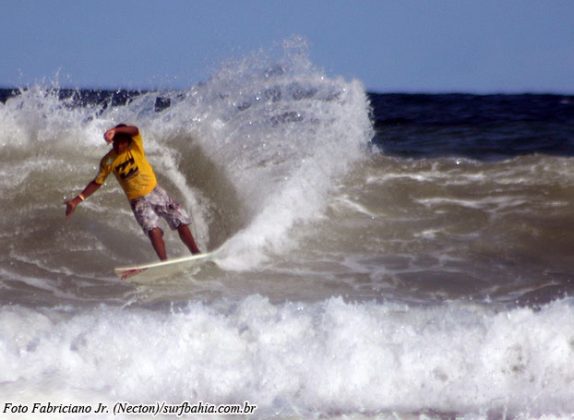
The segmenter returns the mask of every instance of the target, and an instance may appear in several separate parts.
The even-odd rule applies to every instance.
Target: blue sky
[[[61,86],[93,88],[185,88],[208,78],[222,61],[244,55],[256,50],[270,48],[297,34],[308,41],[311,61],[329,75],[361,80],[367,90],[383,92],[537,92],[574,93],[574,0],[226,0],[1,0],[3,18],[0,32],[3,48],[0,63],[0,86],[9,87],[51,82],[57,77]]]

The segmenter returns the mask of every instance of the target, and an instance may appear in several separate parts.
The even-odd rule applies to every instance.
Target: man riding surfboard
[[[192,254],[200,253],[189,227],[191,220],[188,214],[182,206],[170,197],[164,189],[158,185],[156,177],[152,167],[146,158],[143,145],[143,139],[137,126],[120,124],[104,132],[104,138],[107,143],[111,143],[114,147],[101,159],[99,171],[94,180],[87,184],[83,191],[71,200],[66,201],[66,217],[71,216],[79,204],[98,190],[105,181],[108,175],[113,172],[116,178],[126,194],[135,217],[147,236],[150,238],[152,245],[160,260],[167,260],[167,254],[163,237],[163,231],[159,226],[159,218],[164,218],[172,230],[177,230],[182,241],[188,248]]]

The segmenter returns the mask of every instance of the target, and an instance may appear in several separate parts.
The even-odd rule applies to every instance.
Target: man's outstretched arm
[[[80,194],[72,199],[65,202],[66,206],[66,216],[69,217],[71,216],[75,209],[79,204],[98,190],[102,186],[95,181],[91,181]]]

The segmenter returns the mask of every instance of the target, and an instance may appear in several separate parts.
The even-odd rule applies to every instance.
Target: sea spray
[[[206,155],[225,173],[239,197],[245,217],[239,232],[227,242],[225,248],[229,256],[226,267],[249,268],[263,257],[265,251],[278,252],[285,244],[289,244],[289,230],[295,223],[308,221],[320,216],[328,194],[336,184],[337,180],[354,161],[364,155],[364,151],[373,134],[369,116],[369,104],[360,82],[348,82],[338,78],[330,79],[312,65],[308,59],[304,44],[292,42],[285,47],[284,56],[277,62],[271,61],[267,55],[257,54],[229,64],[216,73],[208,82],[195,90],[192,101],[200,102],[203,113],[196,125],[199,130],[197,140]]]

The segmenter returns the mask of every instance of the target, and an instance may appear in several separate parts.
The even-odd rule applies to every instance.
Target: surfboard
[[[154,263],[114,268],[115,274],[122,280],[137,283],[167,277],[171,275],[179,273],[213,260],[215,252],[198,254]]]

